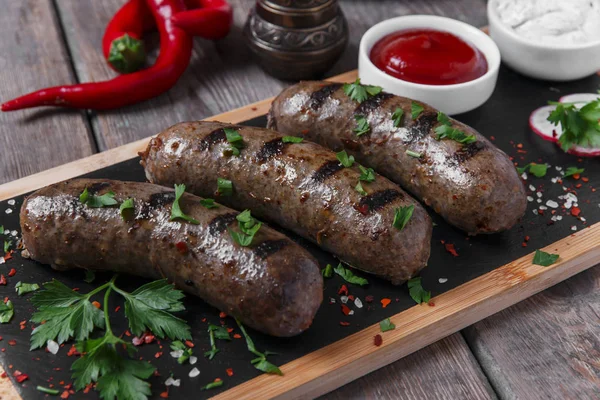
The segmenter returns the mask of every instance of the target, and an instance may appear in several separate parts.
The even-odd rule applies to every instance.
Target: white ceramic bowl
[[[527,76],[539,79],[558,81],[567,81],[579,79],[591,75],[600,70],[600,41],[576,45],[552,44],[537,43],[520,37],[514,30],[502,23],[497,12],[497,0],[489,0],[487,8],[490,34],[500,49],[503,61],[511,68]]]
[[[426,15],[415,15],[393,18],[382,22],[369,29],[361,39],[359,50],[359,76],[364,84],[375,85],[383,87],[384,91],[424,102],[447,114],[456,114],[465,112],[475,109],[487,101],[493,92],[496,85],[500,63],[500,53],[495,43],[484,33],[471,25],[452,19],[443,17]],[[385,36],[397,31],[405,30],[423,28],[449,32],[459,37],[479,49],[487,59],[488,65],[488,70],[486,74],[472,81],[450,85],[427,85],[404,81],[389,75],[382,71],[373,64],[369,57],[372,47]]]

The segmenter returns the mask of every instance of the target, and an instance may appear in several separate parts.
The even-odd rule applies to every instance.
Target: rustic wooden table
[[[466,399],[500,398],[513,399],[600,399],[600,268],[597,266],[556,286],[329,394],[327,398],[419,399],[423,398]],[[174,89],[156,99],[117,111],[99,113],[50,109],[0,114],[0,184],[151,135],[178,121],[199,119],[275,95],[287,84],[263,73],[253,62],[242,40],[241,29],[253,0],[232,0],[235,10],[235,26],[229,37],[217,43],[196,39],[192,64]],[[115,74],[105,64],[99,47],[106,23],[124,0],[0,0],[0,92],[2,101],[31,90],[56,84],[103,80]],[[349,22],[351,34],[350,44],[342,58],[328,74],[332,75],[356,68],[358,43],[365,30],[380,20],[395,16],[418,13],[444,15],[479,26],[486,25],[486,0],[342,0],[342,5]]]

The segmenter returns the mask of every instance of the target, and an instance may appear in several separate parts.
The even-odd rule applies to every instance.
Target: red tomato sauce
[[[488,70],[487,60],[481,51],[453,34],[429,29],[414,29],[395,32],[386,36],[376,43],[371,51],[370,59],[378,68],[387,74],[402,80],[421,84],[434,85],[448,85],[462,83],[474,80],[484,75]]]

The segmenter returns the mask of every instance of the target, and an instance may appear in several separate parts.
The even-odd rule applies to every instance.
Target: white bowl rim
[[[541,49],[550,50],[584,50],[591,49],[600,45],[600,39],[593,41],[580,44],[565,44],[559,43],[555,44],[547,43],[540,43],[524,38],[519,35],[512,29],[504,24],[497,13],[496,4],[498,0],[489,0],[487,7],[488,20],[497,26],[512,39],[522,44]]]
[[[359,56],[365,56],[367,62],[376,74],[385,79],[389,79],[394,80],[414,89],[419,89],[445,91],[455,90],[459,88],[467,88],[475,85],[492,77],[498,73],[501,62],[500,52],[495,42],[486,33],[475,27],[462,21],[451,18],[433,15],[417,14],[419,15],[410,15],[391,18],[380,22],[371,27],[362,37],[359,47]],[[400,79],[386,73],[377,67],[371,60],[368,53],[370,49],[366,50],[366,39],[374,35],[374,29],[383,25],[390,25],[402,21],[412,21],[429,21],[431,22],[443,20],[454,24],[463,32],[450,31],[437,28],[435,25],[429,26],[424,26],[422,28],[438,30],[454,34],[464,40],[472,46],[480,50],[485,56],[488,63],[488,70],[485,74],[478,78],[470,81],[456,84],[442,85],[432,85],[416,83]],[[475,45],[467,38],[460,34],[465,32],[474,34],[479,36],[490,45],[490,49],[485,50]],[[494,56],[495,62],[491,65],[490,58],[490,54]],[[399,26],[398,31],[402,30],[403,26]],[[383,39],[384,35],[375,40]]]

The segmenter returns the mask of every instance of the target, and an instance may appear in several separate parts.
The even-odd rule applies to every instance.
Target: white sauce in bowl
[[[584,44],[590,42],[600,41],[600,0],[497,0],[496,10],[502,23],[513,29],[515,33],[525,39],[539,43],[564,45],[575,44]]]

